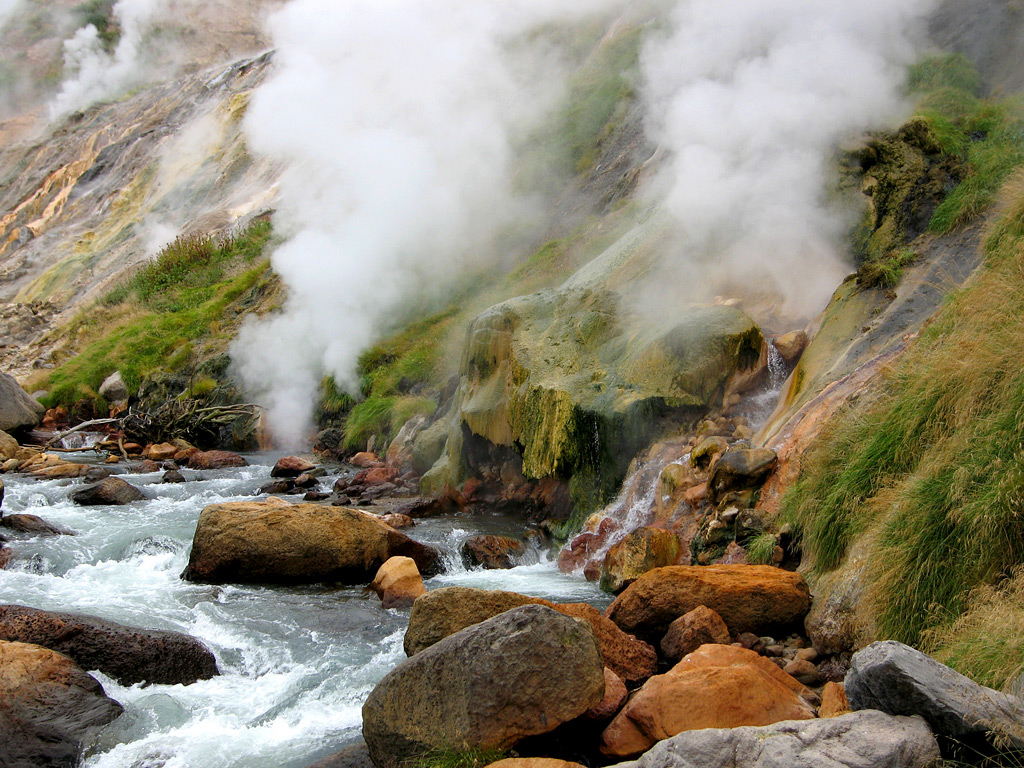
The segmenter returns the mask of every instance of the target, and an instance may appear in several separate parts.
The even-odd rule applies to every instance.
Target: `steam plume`
[[[675,4],[669,33],[647,44],[643,57],[650,135],[669,152],[670,159],[660,184],[665,206],[678,223],[679,239],[670,267],[677,296],[704,298],[725,292],[769,292],[781,297],[785,314],[809,316],[821,309],[850,266],[843,263],[840,243],[849,218],[827,202],[824,187],[829,156],[840,140],[857,131],[889,125],[906,113],[900,94],[906,66],[914,58],[913,33],[932,0],[864,0],[854,3],[807,0],[689,0]]]
[[[504,43],[537,24],[595,11],[602,3],[584,0],[520,0],[495,4],[476,0],[433,0],[421,3],[398,0],[295,0],[270,20],[278,58],[276,75],[258,91],[247,114],[246,128],[253,149],[286,162],[276,223],[288,241],[274,253],[274,267],[289,288],[284,313],[244,329],[232,351],[242,377],[269,408],[271,426],[283,444],[301,444],[310,424],[310,412],[320,377],[329,372],[350,391],[356,391],[355,371],[358,354],[378,337],[381,328],[413,296],[443,289],[460,271],[485,261],[496,232],[522,214],[524,204],[512,193],[510,136],[537,117],[547,78],[527,77]]]

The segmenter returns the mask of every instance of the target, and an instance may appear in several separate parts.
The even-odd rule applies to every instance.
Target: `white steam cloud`
[[[838,143],[853,132],[889,125],[906,114],[901,92],[907,64],[915,57],[913,34],[933,0],[860,0],[856,2],[822,2],[818,0],[689,0],[675,5],[668,34],[647,44],[643,56],[650,134],[670,155],[661,183],[664,205],[678,223],[679,241],[670,267],[677,295],[701,299],[720,293],[771,293],[783,300],[782,313],[806,317],[819,311],[850,267],[841,258],[841,241],[850,220],[826,201],[827,162]]]
[[[513,156],[509,137],[538,117],[555,76],[537,77],[505,44],[540,23],[596,11],[602,3],[591,0],[518,0],[498,4],[473,0],[295,0],[270,20],[277,53],[276,74],[256,93],[245,120],[251,148],[286,163],[275,224],[288,240],[274,253],[274,267],[289,289],[284,313],[244,328],[232,351],[240,375],[267,408],[276,439],[288,446],[304,444],[320,378],[327,373],[354,392],[357,355],[377,338],[388,319],[401,312],[410,297],[441,291],[459,272],[484,260],[498,230],[521,215],[523,207],[511,190]]]
[[[484,259],[497,231],[522,213],[510,184],[514,161],[509,139],[543,112],[559,76],[511,55],[534,25],[610,10],[623,1],[530,0],[496,3],[474,0],[295,0],[270,20],[278,57],[276,74],[256,94],[246,119],[251,148],[285,163],[276,225],[287,241],[274,254],[274,267],[289,288],[284,312],[245,327],[232,350],[238,373],[269,413],[277,439],[290,446],[304,444],[320,378],[326,372],[354,392],[357,356],[407,303],[426,289],[442,290],[459,271]],[[668,155],[655,191],[678,224],[677,250],[659,276],[659,301],[644,302],[665,309],[664,284],[672,281],[675,298],[702,299],[738,286],[774,293],[789,314],[817,312],[845,273],[838,246],[848,221],[825,201],[826,162],[838,141],[852,132],[892,122],[905,110],[899,95],[905,66],[914,56],[911,31],[932,0],[864,0],[855,4],[811,0],[683,0],[654,3],[669,9],[669,24],[646,43],[642,58],[649,133]]]
[[[88,24],[77,30],[73,36],[64,42],[64,68],[68,75],[50,105],[51,119],[88,106],[94,103],[119,96],[131,89],[148,81],[153,74],[152,43],[151,34],[156,26],[183,12],[193,0],[117,0],[112,9],[112,19],[121,32],[112,52],[105,51],[97,26]]]

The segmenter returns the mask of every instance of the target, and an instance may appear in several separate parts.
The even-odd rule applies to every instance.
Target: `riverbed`
[[[178,578],[186,565],[197,518],[205,504],[253,499],[257,489],[268,481],[277,454],[249,454],[249,467],[199,472],[184,470],[185,484],[161,484],[162,472],[123,476],[146,494],[147,499],[121,507],[79,507],[67,495],[80,481],[38,481],[18,475],[6,475],[5,513],[32,513],[76,535],[11,540],[16,557],[0,576],[0,602],[93,615],[131,626],[180,631],[201,639],[215,654],[222,675],[187,686],[151,685],[126,687],[93,670],[108,694],[125,706],[125,714],[107,728],[85,756],[87,768],[262,768],[266,767],[299,768],[360,741],[361,704],[377,682],[405,657],[402,646],[409,610],[383,610],[377,596],[360,586],[321,585],[295,588],[191,584]],[[548,552],[534,547],[524,565],[505,571],[466,570],[457,552],[461,542],[477,532],[523,536],[523,523],[498,516],[448,517],[426,519],[404,532],[445,552],[448,571],[425,582],[428,589],[454,585],[511,590],[560,602],[589,602],[602,608],[610,599],[581,577],[560,574]],[[344,469],[338,467],[321,481],[328,488]]]

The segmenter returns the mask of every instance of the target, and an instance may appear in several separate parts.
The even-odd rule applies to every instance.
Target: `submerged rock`
[[[38,536],[68,535],[69,531],[48,523],[36,515],[18,513],[20,514],[3,515],[0,519],[0,526],[15,532]]]
[[[84,745],[99,729],[119,716],[123,710],[119,704],[106,696],[99,682],[81,669],[69,658],[49,649],[26,643],[0,641],[0,750],[5,768],[73,768],[78,765]]]
[[[478,535],[471,537],[464,542],[460,550],[464,564],[468,567],[480,566],[486,569],[508,569],[516,566],[516,558],[524,554],[525,546],[521,541],[508,537],[492,535]]]
[[[990,735],[1001,744],[1024,750],[1024,700],[984,687],[919,651],[896,641],[875,642],[854,655],[845,682],[845,691],[850,705],[854,710],[875,709],[894,715],[921,715],[936,733],[959,740],[982,739]]]
[[[144,494],[137,488],[117,477],[108,477],[97,483],[83,487],[71,493],[71,499],[76,503],[84,506],[107,505],[123,505],[144,499]]]
[[[274,499],[264,502],[233,502],[209,505],[200,513],[188,565],[181,576],[187,580],[208,583],[315,583],[320,582],[369,583],[386,559],[396,555],[408,556],[415,560],[421,573],[431,576],[441,571],[442,565],[439,553],[432,548],[414,541],[371,515],[353,509],[304,503],[292,505]]]
[[[248,462],[241,456],[229,451],[214,450],[216,451],[197,451],[190,454],[187,461],[188,467],[192,469],[208,470],[215,469],[247,466]]]
[[[625,631],[652,642],[658,642],[675,619],[702,604],[719,613],[733,635],[745,632],[763,634],[774,628],[785,627],[803,619],[810,607],[810,591],[802,575],[769,566],[732,565],[709,566],[673,566],[652,570],[642,576],[619,595],[605,613]]]
[[[117,623],[94,617],[69,613],[52,612],[14,605],[2,605],[0,609],[0,640],[29,643],[45,647],[67,656],[84,669],[100,671],[126,685],[142,683],[187,685],[218,674],[215,658],[208,648],[196,639],[178,632],[127,627]]]
[[[938,746],[926,723],[918,717],[892,717],[876,711],[863,711],[825,720],[785,721],[761,727],[724,728],[687,731],[659,743],[635,762],[617,764],[614,768],[931,768],[938,764],[940,756]]]
[[[315,464],[299,457],[291,456],[287,456],[279,459],[275,464],[271,471],[271,477],[278,478],[295,478],[316,468]]]
[[[528,736],[547,733],[599,704],[604,694],[604,668],[596,640],[588,626],[541,605],[528,605],[514,609],[448,637],[428,649],[402,662],[374,688],[363,707],[363,735],[377,768],[393,768],[437,750],[453,748],[506,749]]]

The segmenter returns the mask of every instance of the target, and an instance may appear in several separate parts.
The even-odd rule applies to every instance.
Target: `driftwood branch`
[[[114,418],[104,418],[102,419],[95,419],[87,421],[67,430],[57,433],[44,445],[44,449],[48,449],[52,445],[62,440],[66,437],[72,434],[89,428],[95,426],[103,426],[117,423],[120,424],[120,419]],[[66,451],[71,450],[82,450],[80,449],[62,449]]]

